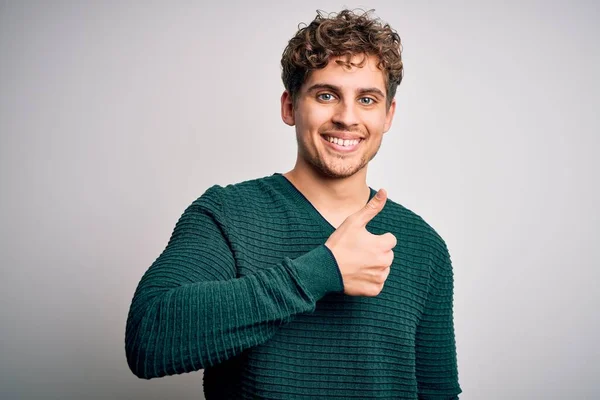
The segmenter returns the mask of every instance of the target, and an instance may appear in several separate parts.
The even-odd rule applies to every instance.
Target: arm
[[[336,262],[330,251],[323,244],[295,259],[285,258],[277,264],[269,265],[253,274],[237,278],[235,261],[224,232],[225,220],[219,193],[220,187],[215,185],[187,208],[177,223],[167,246],[142,277],[133,297],[126,324],[125,346],[128,365],[136,376],[146,379],[195,371],[214,365],[239,354],[246,349],[265,342],[274,335],[279,327],[290,321],[295,314],[315,311],[315,303],[328,292],[344,290]]]
[[[416,373],[420,400],[458,400],[458,394],[462,392],[458,380],[457,360],[453,316],[453,276],[451,260],[446,246],[442,240],[443,248],[442,255],[433,258],[428,296],[425,308],[417,329],[416,338]]]

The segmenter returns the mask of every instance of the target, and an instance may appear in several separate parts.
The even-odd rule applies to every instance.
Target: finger
[[[385,189],[381,188],[371,200],[361,209],[354,214],[355,217],[359,224],[365,226],[383,209],[387,199],[387,193]]]
[[[375,269],[367,272],[365,278],[368,282],[380,284],[384,282],[387,278],[388,277],[390,272],[390,267],[385,267],[387,268]]]
[[[387,250],[392,249],[397,245],[397,241],[396,236],[389,232],[386,233],[381,235],[378,235],[382,244],[382,248],[386,249]]]
[[[392,265],[394,257],[394,253],[391,249],[389,251],[379,254],[375,260],[376,265],[380,267],[387,268],[388,268]]]

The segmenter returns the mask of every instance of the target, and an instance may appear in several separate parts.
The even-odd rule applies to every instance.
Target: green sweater
[[[461,391],[458,378],[453,318],[453,275],[450,257],[444,240],[419,216],[388,198],[383,210],[367,224],[367,230],[374,234],[393,233],[397,239],[391,271],[380,294],[375,297],[348,296],[343,293],[343,282],[334,256],[324,244],[335,229],[281,173],[225,186],[214,185],[188,207],[178,221],[165,249],[142,277],[133,297],[126,324],[125,347],[128,364],[133,373],[140,378],[148,379],[204,369],[204,391],[207,399],[304,399],[327,398],[350,399],[456,399]],[[377,193],[371,187],[371,198]]]

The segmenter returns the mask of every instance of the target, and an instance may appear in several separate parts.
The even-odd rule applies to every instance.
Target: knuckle
[[[382,283],[375,286],[374,295],[375,296],[379,295],[383,289],[384,285],[383,283]]]
[[[388,268],[393,262],[393,260],[394,256],[392,251],[387,251],[389,252],[386,252],[380,256],[380,260],[379,265]]]
[[[386,280],[387,278],[391,272],[391,268],[388,266],[385,270],[386,276]]]
[[[385,234],[386,238],[386,243],[387,243],[389,248],[391,248],[395,247],[397,243],[397,239],[396,238],[392,233],[389,232]]]
[[[389,254],[388,257],[388,261],[387,265],[389,266],[393,263],[394,257],[394,252],[390,250],[388,254]]]
[[[365,207],[370,210],[375,210],[377,207],[377,203],[374,201],[372,200],[368,202]]]
[[[397,241],[396,237],[392,234],[388,232],[380,236],[380,239],[378,243],[381,249],[385,250],[389,250],[395,247],[397,243]]]

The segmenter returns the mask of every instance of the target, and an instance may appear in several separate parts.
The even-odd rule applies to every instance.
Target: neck
[[[357,211],[366,204],[370,196],[370,190],[366,182],[367,166],[362,169],[353,175],[345,178],[335,178],[324,176],[313,168],[309,167],[302,167],[297,163],[293,170],[283,174],[318,210],[340,214],[349,214]]]

